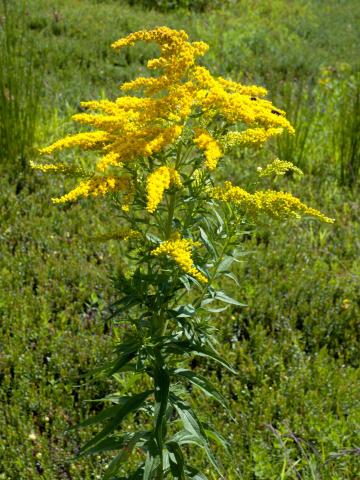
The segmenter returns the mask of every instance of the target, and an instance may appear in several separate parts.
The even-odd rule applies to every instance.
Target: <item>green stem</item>
[[[170,386],[170,377],[166,367],[164,359],[161,353],[161,348],[157,347],[154,351],[155,356],[154,361],[154,392],[156,404],[155,410],[156,414],[156,421],[154,427],[154,434],[157,446],[157,453],[159,457],[159,466],[156,473],[156,480],[162,480],[164,477],[163,452],[167,434],[166,416],[168,407],[168,402]]]
[[[174,192],[169,194],[170,196],[169,208],[168,213],[168,217],[166,222],[165,231],[165,239],[169,239],[172,233],[172,223],[175,209],[176,201],[176,193]]]
[[[230,241],[230,235],[229,235],[226,240],[226,241],[223,246],[221,253],[215,263],[213,271],[211,275],[207,284],[205,284],[201,291],[200,295],[194,303],[194,307],[197,308],[200,306],[203,299],[206,291],[211,285],[217,273],[218,268],[225,254]]]

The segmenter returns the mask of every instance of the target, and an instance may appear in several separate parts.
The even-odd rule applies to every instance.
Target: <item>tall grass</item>
[[[287,113],[288,117],[295,129],[295,135],[291,135],[287,134],[277,138],[276,147],[277,156],[282,160],[291,161],[305,171],[310,173],[313,167],[309,153],[313,133],[320,106],[315,97],[312,83],[305,80],[300,79],[298,80],[287,80],[281,83],[277,88],[276,94],[279,98],[278,103]]]
[[[27,160],[33,148],[36,130],[39,121],[40,101],[42,89],[42,67],[36,54],[35,39],[28,34],[26,23],[27,14],[25,2],[18,0],[2,0],[0,7],[0,122],[0,168],[5,171],[13,178],[27,168]]]
[[[354,187],[359,184],[360,178],[360,72],[356,72],[336,85],[333,99],[336,103],[334,110],[333,135],[333,150],[335,158],[339,171],[339,180],[341,184],[350,187]]]

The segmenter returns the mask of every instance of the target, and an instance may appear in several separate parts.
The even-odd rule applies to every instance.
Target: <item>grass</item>
[[[228,285],[232,295],[248,305],[217,316],[220,340],[219,347],[240,373],[234,379],[205,361],[196,366],[219,383],[223,393],[230,398],[237,420],[236,424],[200,395],[193,398],[233,444],[234,456],[218,451],[228,480],[287,479],[354,480],[360,468],[358,425],[360,420],[358,353],[359,343],[359,208],[356,181],[348,188],[342,178],[343,141],[353,146],[357,139],[356,114],[347,114],[349,129],[340,130],[338,112],[356,112],[356,95],[341,95],[350,77],[335,66],[345,61],[356,75],[359,40],[356,27],[360,14],[359,2],[316,1],[230,2],[230,8],[203,13],[173,10],[164,13],[119,1],[29,0],[24,22],[25,34],[32,38],[33,64],[42,57],[43,79],[36,132],[23,156],[28,160],[34,145],[47,144],[73,127],[67,121],[81,99],[116,95],[118,84],[141,73],[151,49],[138,48],[121,57],[111,52],[110,42],[131,31],[160,24],[186,28],[194,38],[202,38],[212,46],[206,62],[217,73],[266,85],[279,105],[287,108],[300,135],[257,152],[242,151],[228,165],[229,176],[239,179],[254,175],[256,165],[263,165],[278,155],[297,162],[308,174],[300,181],[287,177],[281,181],[285,188],[337,219],[334,226],[325,226],[309,220],[300,223],[263,225],[244,242],[247,249],[255,252],[240,265],[241,289]],[[14,170],[24,177],[21,190],[9,171],[9,154],[2,156],[1,198],[0,305],[1,344],[0,355],[0,401],[5,410],[0,418],[0,480],[59,479],[97,479],[104,470],[105,456],[72,462],[71,458],[91,432],[73,429],[81,419],[98,410],[99,404],[86,401],[107,394],[109,386],[100,380],[90,383],[84,375],[111,353],[115,332],[106,318],[113,293],[108,277],[122,267],[121,247],[113,243],[96,244],[87,239],[99,225],[113,218],[100,202],[57,207],[50,205],[50,197],[59,195],[65,187],[61,178],[24,174],[20,163]],[[321,66],[331,66],[328,84],[321,84]],[[137,387],[121,379],[117,388],[125,391]],[[12,118],[0,108],[2,125]],[[357,165],[357,157],[349,153],[347,164]],[[24,91],[21,105],[27,105],[29,94]],[[203,461],[194,452],[194,463]]]
[[[13,178],[18,177],[19,170],[26,170],[28,164],[27,159],[32,153],[37,127],[40,122],[40,98],[43,90],[42,79],[43,69],[38,57],[38,52],[35,47],[34,40],[27,29],[25,4],[18,2],[11,2],[7,0],[1,0],[3,15],[0,21],[0,48],[2,55],[0,66],[0,155],[1,165],[6,165],[7,174],[13,173]]]

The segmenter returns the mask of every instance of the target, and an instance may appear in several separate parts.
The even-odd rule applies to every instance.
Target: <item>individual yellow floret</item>
[[[153,213],[157,208],[159,204],[162,200],[164,192],[172,185],[179,187],[183,186],[181,180],[179,173],[174,169],[166,166],[162,166],[157,169],[148,176],[146,184],[147,198],[147,212]]]
[[[192,276],[202,283],[207,283],[207,279],[200,271],[195,268],[191,255],[192,247],[201,246],[201,244],[190,239],[182,238],[178,235],[175,235],[173,239],[168,240],[164,242],[158,247],[151,252],[151,255],[158,256],[166,255],[173,259],[178,266],[186,273]]]
[[[206,130],[196,129],[195,132],[194,142],[196,146],[200,149],[204,151],[205,159],[205,165],[211,170],[215,169],[219,160],[223,154],[217,142]]]

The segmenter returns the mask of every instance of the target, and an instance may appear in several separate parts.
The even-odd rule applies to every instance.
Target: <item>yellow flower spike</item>
[[[260,213],[264,213],[274,218],[279,219],[294,217],[298,218],[302,215],[309,215],[327,223],[334,223],[333,219],[327,217],[317,210],[307,206],[291,194],[286,192],[276,191],[258,191],[253,194],[248,193],[243,189],[234,185],[230,182],[225,182],[224,187],[216,187],[212,189],[211,195],[213,199],[232,203],[242,208],[248,213],[255,216]]]
[[[273,175],[285,175],[285,173],[289,171],[293,171],[294,173],[299,175],[303,175],[303,172],[291,162],[281,160],[277,158],[270,164],[263,168],[258,167],[258,173],[260,177],[263,177]]]
[[[177,235],[173,238],[164,242],[158,247],[151,252],[151,255],[156,256],[160,256],[164,255],[168,256],[186,273],[192,276],[202,283],[207,283],[207,279],[200,271],[195,268],[191,255],[191,251],[193,247],[200,246],[201,244],[190,239],[181,238]]]
[[[87,174],[84,170],[78,167],[62,163],[54,164],[40,164],[30,161],[31,168],[41,171],[44,173],[55,173],[82,176]]]
[[[262,97],[266,96],[268,92],[265,88],[257,86],[252,85],[252,86],[243,85],[239,83],[219,77],[217,80],[224,89],[230,93],[238,93],[243,95],[247,95],[253,97]]]
[[[195,132],[194,142],[196,146],[200,149],[204,151],[205,157],[205,164],[209,170],[213,170],[216,168],[218,161],[222,156],[223,154],[218,144],[214,138],[210,134],[204,130],[196,129]]]
[[[197,93],[196,102],[202,109],[207,110],[215,111],[223,115],[229,123],[235,123],[241,121],[249,126],[266,128],[277,127],[283,127],[293,134],[294,130],[284,115],[286,113],[274,107],[270,101],[259,98],[267,92],[260,87],[247,87],[237,83],[218,78],[213,77],[205,67],[196,66],[192,72],[192,77],[196,86]]]
[[[146,208],[149,213],[153,213],[157,208],[159,204],[162,200],[164,192],[172,185],[179,187],[183,186],[181,180],[179,173],[174,169],[166,166],[162,166],[157,169],[148,176],[146,184],[147,198],[147,206]]]
[[[111,137],[107,132],[103,131],[95,131],[93,132],[81,133],[74,135],[66,137],[55,142],[51,145],[47,147],[40,149],[40,153],[45,154],[51,154],[57,150],[61,150],[67,148],[79,147],[86,150],[96,149],[102,147],[105,143],[109,141]]]
[[[160,57],[148,61],[147,65],[149,69],[162,69],[164,74],[156,78],[140,77],[133,81],[124,84],[121,88],[125,91],[135,89],[143,88],[147,94],[158,92],[179,81],[195,63],[196,57],[204,55],[209,46],[203,42],[196,42],[192,43],[188,41],[188,35],[183,31],[178,31],[165,27],[160,27],[153,30],[145,30],[133,33],[113,43],[112,47],[117,50],[132,45],[138,41],[155,42],[159,45],[161,53]]]
[[[270,138],[283,133],[283,127],[279,127],[277,128],[254,128],[248,129],[242,132],[230,132],[224,137],[225,144],[227,148],[232,148],[236,146],[247,146],[252,145],[256,146],[264,143]]]
[[[96,169],[101,172],[103,172],[110,166],[114,166],[119,168],[123,166],[123,163],[119,160],[121,159],[120,155],[114,152],[110,152],[99,160],[96,166]]]
[[[116,191],[127,192],[130,187],[130,182],[128,178],[116,177],[96,177],[89,180],[83,181],[75,188],[66,194],[59,198],[52,198],[53,203],[57,204],[75,201],[81,197],[86,197],[90,196],[94,197],[103,196],[107,193]]]

